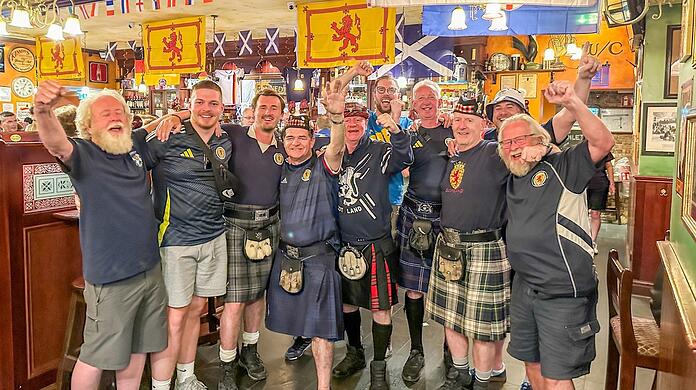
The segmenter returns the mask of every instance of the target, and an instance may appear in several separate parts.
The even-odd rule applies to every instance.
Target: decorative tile
[[[68,176],[62,172],[58,163],[45,163],[43,164],[31,164],[23,165],[23,200],[25,213],[32,213],[74,206],[73,187]]]

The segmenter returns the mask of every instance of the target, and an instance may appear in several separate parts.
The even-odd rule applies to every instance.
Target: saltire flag
[[[374,65],[391,63],[394,59],[395,25],[395,8],[368,8],[365,0],[346,0],[309,3],[304,4],[298,12],[298,37],[297,58],[299,67],[325,68],[339,66],[350,65],[360,60],[367,60]]]
[[[135,0],[135,2],[136,10],[139,12],[143,12],[144,10],[144,0]]]
[[[185,0],[185,5],[194,5],[194,0]]]
[[[109,16],[114,16],[115,14],[114,4],[114,0],[105,0],[106,8],[106,15]]]
[[[107,43],[105,60],[108,61],[115,61],[115,54],[117,46],[117,42],[111,42]]]
[[[204,71],[206,55],[205,26],[205,16],[194,17],[148,23],[143,26],[143,43],[145,55],[145,70],[150,73],[195,73]]]
[[[215,47],[213,54],[213,57],[216,57],[220,56],[224,57],[225,55],[224,47],[223,46],[225,42],[226,38],[226,33],[215,33],[214,37],[214,41]]]
[[[131,50],[135,51],[136,49],[136,41],[134,40],[130,40],[132,41],[128,41],[128,45]]]
[[[78,10],[80,11],[80,15],[84,20],[88,19],[92,17],[98,16],[98,6],[97,8],[98,3],[92,3],[90,4],[82,4],[78,6]]]
[[[152,0],[153,10],[157,10],[161,9],[161,0]]]
[[[266,39],[266,43],[265,54],[279,54],[279,48],[278,46],[279,42],[279,28],[267,28],[265,32]]]
[[[167,0],[167,7],[170,8],[176,7],[176,0]]]
[[[252,41],[251,34],[251,30],[247,30],[243,31],[239,31],[239,45],[240,49],[239,56],[248,55],[252,55],[253,53],[251,46]]]
[[[121,12],[123,14],[125,14],[130,13],[130,9],[129,0],[120,0]]]
[[[428,6],[423,6],[423,34],[437,36],[456,36],[535,35],[568,34],[584,34],[597,33],[599,21],[598,7],[599,1],[596,1],[592,6],[583,7],[523,6],[512,12],[506,12],[508,29],[503,31],[489,31],[491,22],[479,17],[475,20],[467,19],[467,28],[463,30],[451,30],[447,28],[451,19],[451,14],[456,5]],[[465,12],[469,12],[469,6],[464,6]]]
[[[47,78],[52,79],[72,79],[85,77],[85,73],[81,45],[79,37],[67,38],[62,41],[53,41],[44,37],[36,37],[36,46],[38,75],[39,79]]]
[[[376,77],[380,77],[390,72],[395,77],[403,76],[409,78],[444,76],[449,77],[453,74],[452,70],[456,57],[453,51],[455,38],[422,35],[422,25],[404,25],[404,18],[402,13],[397,16],[395,39],[396,54],[394,63],[381,66],[376,70]]]

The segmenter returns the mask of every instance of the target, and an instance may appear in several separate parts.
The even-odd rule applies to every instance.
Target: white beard
[[[528,174],[531,170],[536,164],[535,163],[523,162],[519,163],[515,162],[512,162],[507,158],[502,159],[512,174],[518,177],[522,177]]]
[[[103,150],[108,153],[116,155],[130,152],[133,147],[133,143],[130,131],[118,135],[114,135],[108,132],[107,130],[92,133],[92,141]]]

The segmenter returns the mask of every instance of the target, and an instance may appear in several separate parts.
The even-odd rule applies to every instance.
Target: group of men
[[[405,382],[419,381],[425,362],[421,330],[425,313],[445,327],[446,349],[451,359],[442,389],[487,388],[489,381],[505,379],[502,346],[507,333],[511,334],[509,354],[525,362],[534,389],[572,389],[572,378],[588,373],[594,354],[596,284],[584,188],[614,144],[610,132],[584,105],[597,61],[584,55],[575,86],[557,81],[544,90],[545,99],[564,108],[543,127],[528,116],[521,92],[503,89],[485,108],[481,101],[461,99],[450,116],[441,124],[439,86],[427,80],[415,84],[412,95],[417,123],[400,118],[403,106],[396,81],[390,77],[378,78],[374,91],[375,111],[346,100],[348,80],[357,75],[370,75],[372,66],[362,61],[324,89],[323,100],[331,125],[330,141],[322,153],[315,153],[314,133],[308,116],[289,116],[278,140],[275,134],[286,104],[273,90],[263,90],[252,99],[253,121],[250,126],[218,125],[223,109],[221,88],[212,81],[201,81],[192,89],[191,110],[165,116],[139,130],[130,129],[131,115],[121,95],[107,89],[82,101],[75,120],[81,138],[67,138],[53,111],[67,91],[53,80],[40,83],[35,100],[35,118],[41,139],[69,175],[81,199],[80,228],[87,309],[84,344],[71,381],[74,389],[96,389],[102,369],[115,370],[118,388],[137,388],[147,354],[151,352],[152,390],[169,389],[176,370],[176,389],[205,389],[193,372],[201,315],[208,297],[225,296],[220,329],[221,390],[237,390],[239,367],[253,380],[265,380],[267,372],[256,348],[264,312],[268,329],[296,337],[294,347],[302,352],[311,342],[319,389],[330,389],[331,379],[351,376],[367,366],[361,335],[361,307],[372,312],[373,357],[370,366],[370,389],[389,389],[385,360],[392,333],[392,307],[398,302],[398,285],[406,289],[405,308],[412,348],[401,374]],[[577,119],[587,141],[561,153],[550,144],[565,137]],[[346,357],[333,368],[333,343],[345,336],[348,344]],[[409,175],[408,188],[398,211],[396,241],[392,238],[392,220],[401,201],[404,173]],[[497,127],[497,141],[483,141],[486,117]],[[468,345],[473,344],[473,371],[469,368]],[[151,170],[153,205],[147,175]],[[517,272],[511,287],[510,268]]]

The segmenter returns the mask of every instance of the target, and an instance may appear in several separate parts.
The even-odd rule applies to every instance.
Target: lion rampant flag
[[[81,44],[79,38],[66,39],[62,41],[53,41],[43,37],[36,37],[36,49],[38,65],[38,77],[41,79],[45,78],[60,79],[73,79],[85,77],[85,72]]]
[[[205,31],[205,16],[186,18],[144,24],[143,37],[145,68],[146,73],[194,73],[203,71],[205,67],[206,52]]]
[[[346,0],[309,3],[299,6],[298,19],[298,45],[297,52],[298,64],[302,67],[325,68],[352,64],[359,60],[367,60],[375,66],[394,62],[395,50],[395,8],[368,8],[366,0]]]

